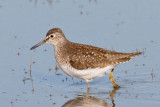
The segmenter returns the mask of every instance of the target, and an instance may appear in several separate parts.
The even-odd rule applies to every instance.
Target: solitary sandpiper
[[[88,88],[90,88],[89,83],[89,81],[95,78],[104,76],[106,73],[110,73],[110,75],[109,79],[115,88],[119,88],[119,86],[115,81],[114,77],[113,76],[114,67],[119,64],[130,60],[132,58],[141,54],[141,52],[127,53],[123,53],[112,51],[107,50],[89,45],[80,44],[78,43],[74,43],[68,40],[67,40],[65,36],[60,28],[54,28],[52,29],[47,32],[45,39],[34,46],[30,49],[32,50],[41,45],[45,43],[48,43],[54,46],[55,52],[56,61],[57,61],[64,72],[69,75],[73,77],[79,78],[85,80],[87,84]]]

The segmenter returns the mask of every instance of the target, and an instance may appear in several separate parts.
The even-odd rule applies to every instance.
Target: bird
[[[43,44],[48,43],[54,46],[54,52],[56,60],[63,72],[72,77],[78,78],[83,80],[86,81],[88,89],[90,88],[89,82],[93,79],[104,76],[106,74],[110,74],[109,79],[111,82],[114,88],[118,88],[120,87],[116,82],[114,76],[113,78],[114,66],[115,68],[118,64],[126,62],[130,60],[134,57],[138,56],[143,53],[141,52],[136,52],[128,53],[118,52],[112,51],[97,47],[89,45],[82,44],[69,41],[65,36],[61,29],[59,28],[51,28],[47,33],[45,39],[37,44],[30,48],[30,50],[32,50]]]

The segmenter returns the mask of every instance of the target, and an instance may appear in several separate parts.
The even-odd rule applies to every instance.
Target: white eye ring
[[[53,34],[51,34],[50,37],[52,38],[56,35]]]

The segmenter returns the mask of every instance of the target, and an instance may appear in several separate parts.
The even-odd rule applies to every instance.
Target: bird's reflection
[[[110,104],[103,99],[99,98],[97,98],[94,96],[90,96],[89,93],[90,90],[87,91],[86,95],[78,97],[77,97],[74,99],[68,101],[61,107],[115,107],[114,99],[114,95],[118,89],[119,88],[115,88],[111,91],[113,92],[110,92],[110,97],[112,104]]]
[[[114,95],[117,91],[119,88],[114,88],[110,94],[110,98],[112,102],[112,107],[115,107],[114,99]]]

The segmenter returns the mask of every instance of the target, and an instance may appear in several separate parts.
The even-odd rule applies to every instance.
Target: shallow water
[[[56,106],[54,107],[64,106],[62,107],[88,106],[124,107],[130,106],[131,107],[139,107],[143,106],[148,107],[154,107],[160,105],[160,71],[159,64],[160,42],[160,34],[159,30],[160,26],[160,6],[160,1],[156,0],[137,0],[131,1],[123,0],[119,1],[103,0],[89,0],[85,2],[81,0],[70,0],[66,1],[56,0],[28,0],[24,1],[20,0],[15,1],[1,0],[0,3],[0,46],[1,52],[0,57],[1,61],[0,66],[1,70],[0,75],[0,105],[4,107],[29,107],[27,106],[42,107],[46,106],[49,107]],[[114,76],[117,82],[122,87],[117,90],[113,88],[109,80],[109,75],[99,78],[97,78],[90,82],[91,89],[87,91],[87,84],[82,80],[67,76],[60,68],[56,72],[56,62],[54,56],[54,48],[50,45],[46,44],[33,51],[28,50],[34,45],[45,38],[47,31],[53,27],[57,27],[61,28],[68,39],[75,42],[92,45],[112,50],[123,52],[132,52],[137,50],[144,51],[144,55],[134,58],[132,61],[118,65],[115,69]],[[31,75],[30,72],[30,63],[31,65]]]

